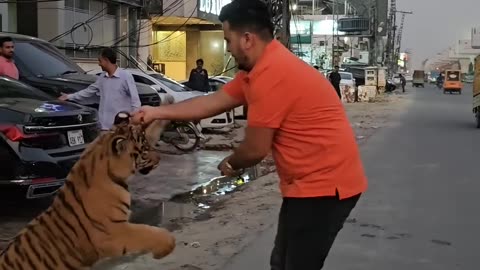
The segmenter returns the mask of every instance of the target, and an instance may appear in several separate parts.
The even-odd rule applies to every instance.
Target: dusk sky
[[[476,26],[480,26],[480,0],[397,0],[397,9],[404,11],[413,11],[414,15],[407,15],[403,35],[402,50],[411,49],[413,54],[412,59],[417,67],[424,59],[441,51],[447,48],[461,38],[470,38],[471,27]],[[400,15],[397,19],[400,24]]]

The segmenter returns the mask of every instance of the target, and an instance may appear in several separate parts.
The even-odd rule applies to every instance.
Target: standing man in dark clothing
[[[341,99],[341,93],[340,88],[341,76],[339,73],[339,66],[335,66],[334,69],[329,76],[329,79],[331,83],[334,87],[340,99]]]
[[[402,92],[405,92],[405,87],[407,82],[406,81],[405,77],[401,74],[399,74],[399,77],[401,82],[402,88]]]
[[[203,59],[199,59],[196,61],[197,67],[191,71],[189,79],[188,84],[189,87],[195,90],[206,92],[210,91],[209,79],[207,70],[203,68],[204,63]]]

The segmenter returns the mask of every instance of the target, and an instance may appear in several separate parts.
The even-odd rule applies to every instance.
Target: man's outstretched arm
[[[212,94],[202,96],[186,100],[185,101],[170,105],[157,107],[143,107],[136,113],[134,115],[133,121],[138,123],[142,117],[145,122],[150,122],[156,119],[167,120],[187,121],[194,120],[199,120],[214,116],[242,105],[245,103],[245,98],[243,92],[245,74],[241,73],[228,83],[220,90]]]
[[[214,116],[242,105],[241,101],[221,90],[212,94],[194,98],[170,105],[166,105],[158,107],[142,107],[135,115],[135,120],[138,120],[138,117],[144,117],[144,122],[150,122],[156,119],[176,120],[181,121],[199,120]]]

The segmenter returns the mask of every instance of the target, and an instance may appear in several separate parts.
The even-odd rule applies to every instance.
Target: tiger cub
[[[0,270],[34,269],[38,270],[57,269],[88,269],[101,259],[116,257],[132,253],[152,253],[155,259],[159,259],[171,253],[175,246],[175,239],[168,231],[155,227],[129,223],[130,207],[130,196],[126,179],[137,171],[144,175],[157,167],[160,159],[152,147],[165,127],[165,122],[155,121],[145,128],[140,125],[129,124],[129,114],[120,112],[115,119],[117,123],[112,130],[100,136],[88,146],[67,177],[65,184],[58,192],[51,206],[24,228],[0,255]]]

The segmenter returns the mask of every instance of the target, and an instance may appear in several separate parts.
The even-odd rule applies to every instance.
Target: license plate
[[[74,131],[69,131],[67,132],[68,140],[70,146],[75,146],[82,145],[86,142],[84,142],[83,131],[81,130],[72,130]]]

